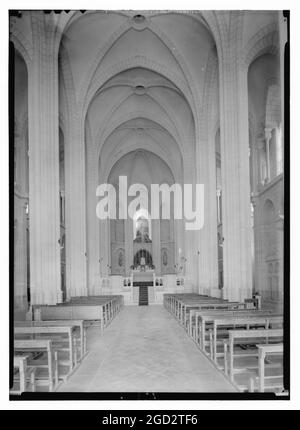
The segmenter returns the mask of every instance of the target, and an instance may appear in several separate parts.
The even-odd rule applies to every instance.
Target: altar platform
[[[133,284],[136,282],[148,282],[146,283],[152,282],[153,285],[153,282],[154,270],[146,270],[144,271],[138,270],[132,272],[133,280]]]

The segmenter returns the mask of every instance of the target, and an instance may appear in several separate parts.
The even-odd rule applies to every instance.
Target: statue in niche
[[[136,236],[134,240],[135,243],[150,243],[152,242],[149,236],[149,224],[147,219],[143,217],[140,217],[136,222]]]
[[[163,259],[162,257],[163,262],[163,265],[166,266],[167,266],[168,262],[168,258],[167,253],[164,249],[163,254]]]
[[[134,259],[134,263],[132,267],[133,270],[142,268],[146,270],[150,269],[154,269],[154,265],[152,263],[152,257],[150,253],[146,250],[145,249],[141,249],[135,254]]]
[[[118,257],[118,263],[119,267],[122,267],[123,265],[123,253],[124,252],[120,251]]]

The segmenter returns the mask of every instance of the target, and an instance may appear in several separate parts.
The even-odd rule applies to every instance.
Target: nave
[[[14,326],[15,373],[13,394],[21,394],[25,391],[97,392],[207,392],[266,392],[281,393],[285,391],[285,382],[283,372],[283,315],[273,310],[261,308],[259,297],[241,302],[233,302],[208,296],[189,293],[185,294],[164,294],[163,305],[139,306],[124,306],[123,296],[91,296],[71,299],[70,303],[53,306],[37,306],[33,308],[31,321],[15,321]]]
[[[277,391],[283,392],[283,303],[288,304],[289,290],[285,277],[284,244],[290,245],[286,234],[285,201],[284,159],[289,147],[285,110],[286,93],[284,60],[288,26],[283,11],[133,11],[74,10],[49,12],[24,10],[10,16],[10,48],[14,94],[10,145],[14,155],[12,237],[14,243],[12,296],[14,327],[14,387],[10,387],[10,393],[18,394],[30,391],[173,392]],[[269,346],[271,335],[276,346]]]
[[[101,336],[98,328],[94,327],[87,330],[87,346],[89,353],[76,372],[57,391],[66,392],[235,392],[236,390],[226,378],[221,374],[188,337],[186,333],[161,304],[146,307],[130,306],[124,307]]]

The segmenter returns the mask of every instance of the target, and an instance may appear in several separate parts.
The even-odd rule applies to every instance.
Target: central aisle
[[[58,391],[73,392],[234,392],[235,390],[222,374],[218,372],[187,335],[183,329],[164,307],[159,305],[151,306],[128,306],[123,308],[102,335],[96,326],[87,330],[87,344],[89,353],[78,369]]]

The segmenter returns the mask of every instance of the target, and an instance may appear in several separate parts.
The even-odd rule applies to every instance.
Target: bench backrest
[[[52,346],[52,341],[48,339],[30,339],[28,340],[14,340],[14,349],[19,351],[24,350],[50,350]]]
[[[244,303],[231,303],[233,302],[223,303],[208,302],[204,303],[199,303],[184,305],[188,307],[192,307],[196,308],[191,310],[194,310],[211,307],[212,309],[210,310],[218,310],[216,309],[224,310],[229,309],[230,311],[233,307],[234,308],[244,307]],[[239,310],[243,310],[243,308],[242,309]]]
[[[283,344],[281,343],[282,344],[264,345],[257,345],[257,348],[262,351],[266,353],[266,354],[271,353],[283,353]]]
[[[14,326],[17,327],[46,327],[51,326],[49,327],[62,326],[66,326],[64,327],[73,326],[82,326],[84,322],[84,320],[40,320],[42,321],[36,320],[38,321],[14,321]]]
[[[230,330],[229,333],[229,341],[232,342],[233,340],[242,339],[240,340],[251,338],[271,338],[282,337],[283,335],[283,329],[263,329],[261,330]]]
[[[226,318],[222,319],[217,317],[214,318],[214,323],[218,325],[231,325],[238,324],[245,325],[250,324],[248,325],[255,324],[264,324],[268,322],[279,322],[277,323],[283,322],[283,317],[281,316],[257,316],[259,317],[247,316],[245,317],[241,315],[238,315],[234,316],[230,316]]]
[[[278,316],[282,316],[280,315],[274,315],[267,311],[267,312],[260,311],[254,310],[244,309],[242,310],[223,310],[225,311],[212,310],[196,311],[196,316],[202,318],[207,321],[214,321],[214,319],[219,318],[228,318],[236,316],[236,317],[240,316],[243,317],[247,316],[252,317],[261,317]]]
[[[220,299],[208,298],[201,299],[197,298],[198,299],[177,299],[178,303],[179,302],[183,305],[189,305],[205,303],[228,303]]]
[[[34,326],[29,326],[27,327],[15,327],[14,330],[14,334],[48,334],[63,333],[67,333],[69,334],[74,326],[59,326],[55,327],[51,326],[40,326],[42,327]]]

